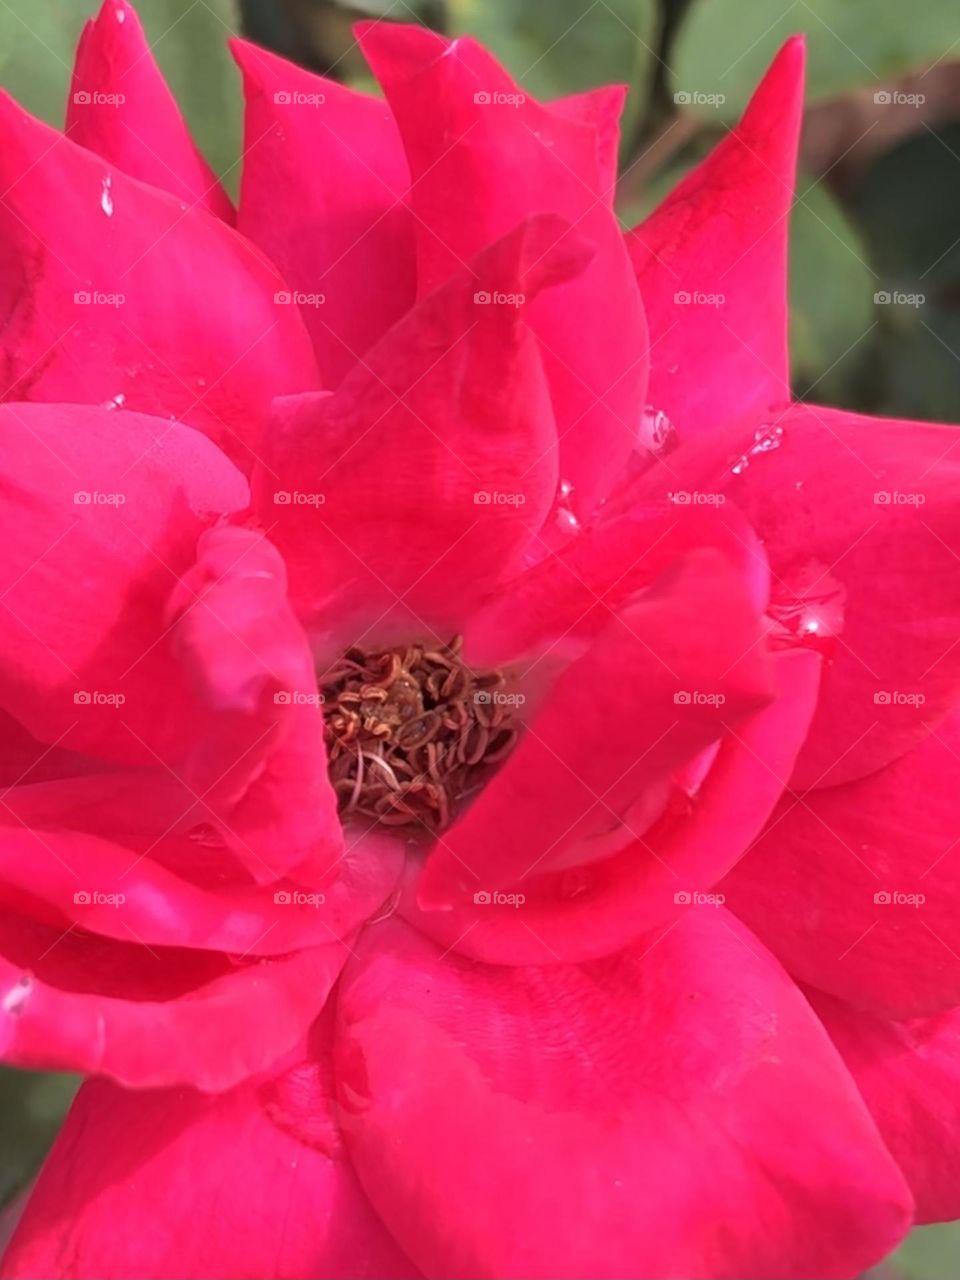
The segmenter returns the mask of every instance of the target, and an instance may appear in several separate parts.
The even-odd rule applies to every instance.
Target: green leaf
[[[35,1175],[55,1136],[79,1083],[76,1077],[58,1074],[20,1071],[0,1066],[0,1149],[4,1153],[0,1168],[0,1207]]]
[[[793,382],[798,394],[849,405],[853,399],[853,382],[870,348],[871,329],[877,319],[872,296],[878,286],[857,232],[837,202],[822,184],[813,184],[799,191],[790,220],[790,341]]]
[[[217,172],[236,182],[236,167],[240,153],[241,98],[239,80],[225,43],[236,30],[236,12],[231,0],[139,0],[137,8],[153,50],[177,97],[198,142]],[[0,4],[0,83],[31,112],[57,127],[62,126],[76,42],[86,19],[99,7],[88,0],[33,0],[27,5]]]
[[[955,47],[957,34],[957,0],[924,0],[916,5],[897,0],[807,0],[792,4],[782,0],[699,0],[689,15],[674,52],[675,90],[695,94],[723,94],[726,100],[719,108],[726,119],[736,118],[782,42],[793,33],[805,31],[808,43],[808,98],[836,95],[866,84],[881,90],[908,72],[942,57]]]

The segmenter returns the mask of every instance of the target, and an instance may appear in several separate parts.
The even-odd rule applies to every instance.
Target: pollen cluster
[[[499,672],[474,673],[461,659],[462,637],[456,637],[447,644],[432,646],[416,644],[375,651],[351,649],[321,678],[324,701],[324,730],[331,780],[337,795],[341,814],[365,817],[391,826],[418,825],[435,833],[451,822],[458,801],[481,785],[490,768],[507,756],[517,738],[513,706],[501,692],[505,677]]]

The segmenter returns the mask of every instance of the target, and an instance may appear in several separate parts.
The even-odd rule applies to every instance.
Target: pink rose
[[[351,91],[238,41],[248,112],[237,214],[192,143],[126,2],[108,0],[79,46],[65,137],[4,101],[0,155],[0,433],[2,804],[0,823],[0,1049],[9,1064],[85,1072],[84,1084],[5,1256],[6,1277],[808,1277],[854,1276],[889,1251],[913,1224],[955,1214],[960,915],[955,908],[960,577],[954,429],[789,403],[784,243],[802,98],[802,45],[785,45],[739,125],[650,218],[623,238],[611,208],[621,91],[610,88],[545,105],[528,98],[482,47],[412,27],[362,23],[357,34],[387,101]]]

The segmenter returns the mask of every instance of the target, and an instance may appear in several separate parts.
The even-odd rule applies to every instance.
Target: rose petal
[[[127,1086],[152,1087],[186,1082],[206,1091],[220,1091],[269,1066],[296,1043],[318,1014],[348,952],[340,942],[271,959],[230,958],[214,953],[168,948],[153,950],[131,935],[129,943],[115,942],[66,926],[29,919],[6,906],[0,916],[0,1042],[3,1060],[18,1067],[105,1075]]]
[[[797,977],[852,1003],[896,1018],[936,1012],[960,1003],[960,855],[956,846],[960,822],[960,797],[955,783],[960,742],[960,715],[954,714],[920,746],[879,772],[852,783],[785,798],[756,845],[721,885],[731,909],[747,922]]]
[[[381,22],[358,24],[358,39],[395,115],[410,166],[421,295],[431,290],[485,246],[534,213],[549,211],[561,215],[597,248],[594,260],[581,276],[531,308],[529,322],[542,346],[560,438],[560,475],[575,488],[571,500],[581,516],[589,515],[611,485],[636,439],[648,370],[648,342],[640,298],[609,198],[609,101],[602,114],[602,127],[576,122],[573,112],[542,106],[524,94],[492,56],[469,37],[449,41],[422,28]]]
[[[318,385],[313,349],[296,309],[273,301],[285,285],[261,253],[217,218],[127,176],[117,165],[78,145],[28,115],[8,98],[0,95],[0,236],[0,396],[7,399],[118,404],[199,427],[247,469],[255,456],[267,406],[275,395],[313,389]]]
[[[53,1280],[77,1280],[94,1275],[106,1280],[169,1280],[252,1280],[270,1276],[299,1280],[410,1280],[418,1274],[380,1225],[335,1141],[335,1121],[327,1114],[330,1141],[301,1142],[289,1128],[308,1107],[313,1134],[323,1134],[323,1113],[330,1111],[326,1083],[307,1062],[278,1080],[247,1084],[212,1099],[185,1088],[129,1092],[102,1081],[88,1082],[80,1091],[9,1248],[1,1274],[9,1280],[42,1275]]]
[[[910,1226],[910,1197],[847,1072],[806,1003],[767,952],[724,912],[696,912],[645,952],[642,946],[582,967],[495,969],[451,957],[394,920],[366,933],[343,975],[334,1066],[345,1137],[361,1182],[382,1219],[416,1263],[432,1275],[580,1277],[834,1277],[855,1275],[886,1253]]]
[[[416,866],[411,867],[400,909],[404,918],[446,948],[490,963],[547,965],[595,959],[629,946],[648,930],[663,927],[701,905],[706,909],[722,903],[722,896],[710,891],[758,834],[781,793],[814,711],[821,663],[812,653],[797,651],[776,655],[777,699],[725,739],[700,786],[689,795],[678,795],[661,820],[622,852],[600,862],[550,874],[533,874],[517,884],[521,901],[510,895],[500,902],[487,891],[472,902],[444,911],[421,911],[416,904]]]
[[[936,424],[868,417],[812,404],[797,404],[760,422],[755,416],[671,454],[666,465],[647,472],[640,489],[650,501],[662,497],[664,486],[723,493],[739,505],[764,543],[774,584],[771,613],[797,640],[818,644],[832,658],[825,672],[820,705],[794,779],[796,787],[829,786],[861,777],[887,764],[924,739],[955,702],[960,691],[960,556],[960,508],[955,497],[960,479],[959,429]]]
[[[65,132],[76,143],[91,150],[132,177],[161,188],[191,205],[197,204],[232,225],[235,218],[233,207],[221,184],[197,148],[148,45],[136,11],[124,0],[105,0],[97,18],[87,22],[78,45],[67,109]]]
[[[752,410],[760,411],[790,398],[786,309],[788,213],[791,207],[803,98],[804,39],[798,36],[788,41],[775,59],[737,127],[671,193],[655,211],[626,238],[650,322],[652,358],[648,400],[674,423],[682,436],[705,433]]]
[[[389,107],[381,100],[316,75],[244,41],[234,41],[231,46],[243,74],[246,102],[244,163],[238,219],[238,228],[264,250],[290,285],[291,302],[301,297],[300,310],[315,347],[324,385],[334,388],[353,365],[413,303],[416,291],[412,218],[404,203],[409,182],[407,163]]]
[[[840,1052],[874,1118],[883,1140],[906,1176],[916,1202],[917,1223],[953,1220],[960,1214],[960,1146],[957,1141],[960,1114],[960,1010],[952,1009],[932,1018],[897,1023],[886,1021],[813,991],[809,999]]]
[[[355,640],[356,628],[387,627],[391,612],[402,618],[393,627],[399,633],[458,630],[467,609],[517,562],[550,508],[556,488],[556,435],[537,348],[525,323],[523,307],[475,304],[478,290],[534,296],[544,286],[566,279],[583,266],[588,250],[561,237],[555,217],[532,219],[489,248],[399,322],[333,395],[279,402],[266,447],[265,464],[254,479],[255,505],[289,564],[292,596],[302,616],[329,633],[326,650]]]
[[[668,797],[673,774],[771,699],[770,671],[759,622],[737,575],[715,551],[693,551],[679,568],[607,623],[592,646],[559,677],[541,709],[532,718],[514,751],[460,819],[440,837],[428,860],[419,895],[424,907],[446,907],[474,899],[475,893],[520,886],[527,877],[608,857],[636,839],[658,817]],[[703,618],[712,618],[714,626],[705,632]]]

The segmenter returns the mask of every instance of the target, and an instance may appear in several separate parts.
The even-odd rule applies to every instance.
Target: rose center
[[[513,700],[500,692],[505,679],[500,671],[476,673],[461,660],[462,637],[455,637],[449,644],[432,647],[418,644],[375,651],[351,649],[322,677],[324,729],[331,779],[342,815],[357,814],[390,825],[417,824],[435,832],[451,822],[458,800],[483,783],[485,774],[511,750],[517,738]]]

